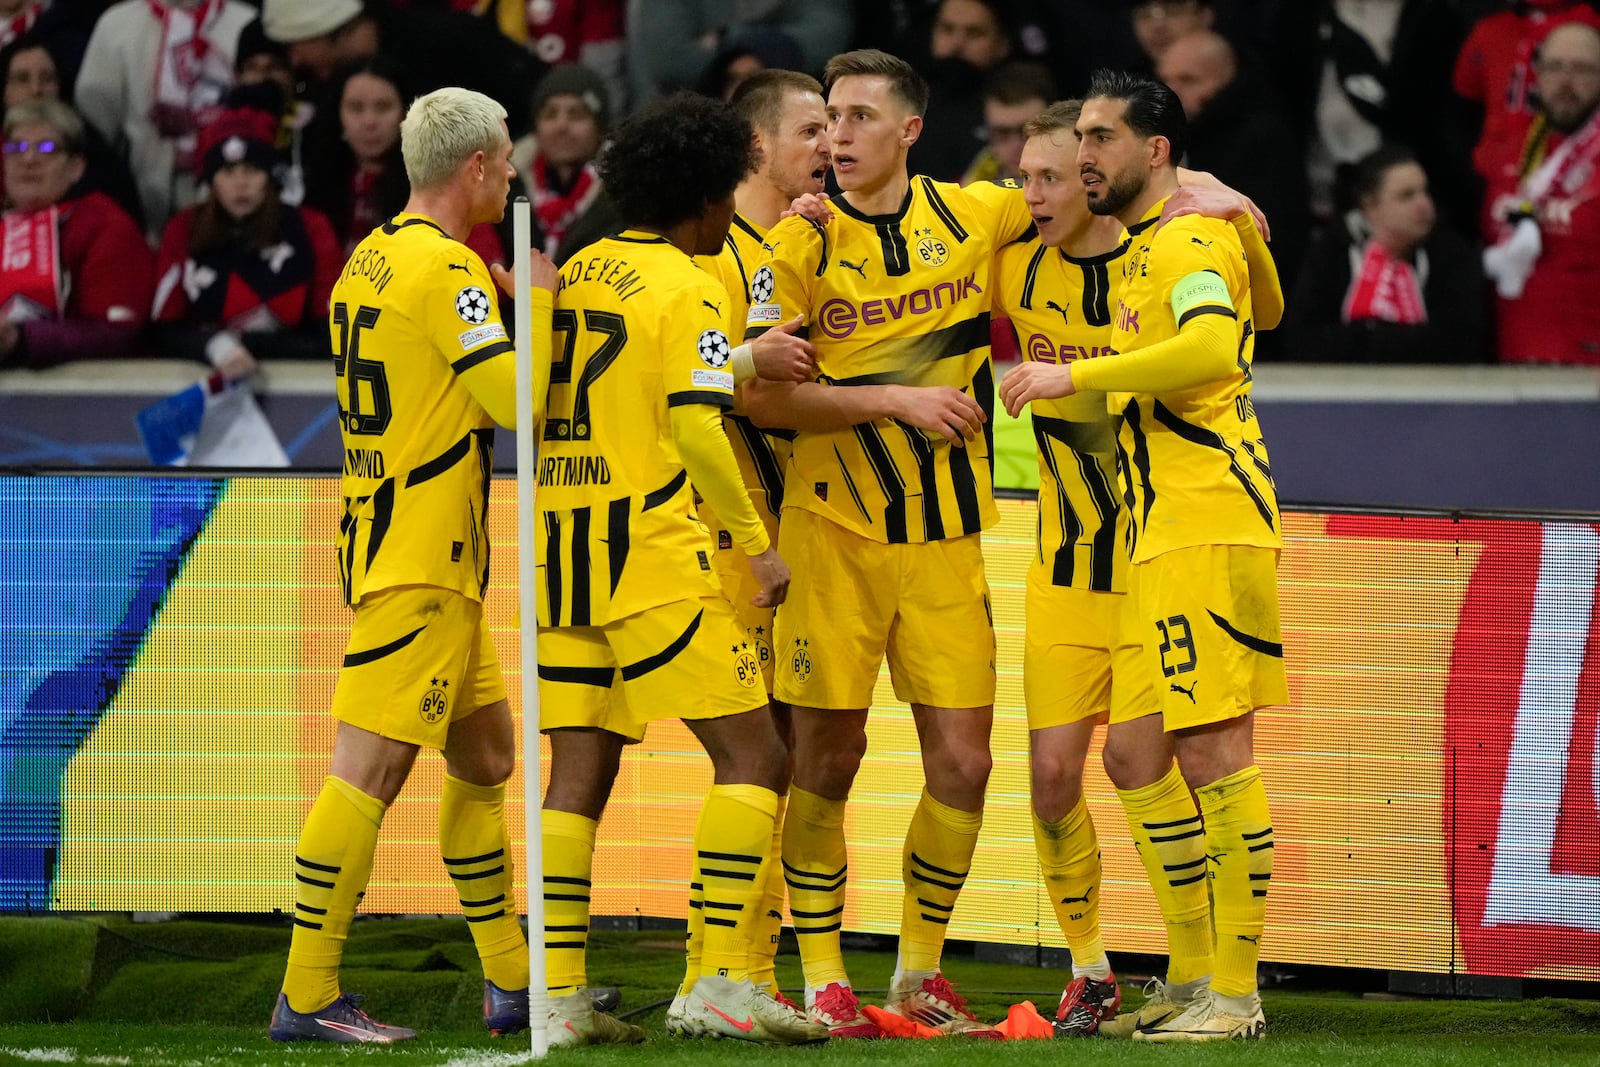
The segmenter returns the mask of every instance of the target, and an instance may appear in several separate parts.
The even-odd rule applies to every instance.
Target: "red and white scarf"
[[[1377,241],[1368,241],[1364,249],[1351,248],[1352,278],[1343,303],[1341,318],[1346,323],[1369,320],[1408,325],[1425,324],[1428,320],[1422,290],[1421,276],[1425,276],[1427,269],[1425,254],[1419,248],[1417,269],[1405,259],[1395,255]]]
[[[61,318],[67,299],[66,286],[60,266],[60,207],[54,205],[30,212],[8,211],[0,221],[0,318],[14,322]]]
[[[563,194],[552,189],[550,168],[542,155],[536,155],[533,161],[532,205],[545,235],[545,253],[553,256],[568,231],[599,194],[601,188],[598,174],[592,164],[585,164],[568,192]]]
[[[1565,201],[1567,211],[1576,195],[1592,180],[1600,163],[1600,108],[1580,127],[1534,165],[1548,144],[1550,131],[1541,115],[1530,129],[1522,164],[1523,175],[1514,198],[1505,207],[1509,209],[1498,241],[1483,252],[1483,267],[1501,297],[1510,300],[1521,296],[1543,250],[1543,225],[1554,224],[1558,233],[1571,222],[1564,210],[1550,210]],[[1503,209],[1497,202],[1497,214]]]
[[[155,66],[152,98],[154,119],[164,135],[172,139],[177,150],[175,170],[191,170],[197,130],[207,124],[232,80],[232,60],[209,38],[224,10],[226,0],[202,0],[188,8],[155,0],[145,0],[153,16],[162,23],[162,35]]]
[[[0,48],[9,45],[33,26],[46,6],[45,0],[36,0],[8,19],[0,20]]]

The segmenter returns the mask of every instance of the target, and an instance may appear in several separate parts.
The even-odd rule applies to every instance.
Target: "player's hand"
[[[790,570],[774,548],[770,546],[766,551],[749,559],[752,574],[761,585],[761,592],[752,598],[752,605],[763,608],[773,608],[783,603],[786,598],[791,578]]]
[[[1220,193],[1237,200],[1244,210],[1251,214],[1264,240],[1270,241],[1270,225],[1265,215],[1250,198],[1227,185],[1208,172],[1180,169],[1180,190],[1170,199],[1175,199],[1187,192],[1199,193],[1207,191]],[[1173,211],[1169,202],[1168,208],[1164,209],[1158,228],[1172,218],[1182,214],[1198,214],[1230,220],[1241,212],[1236,210],[1227,215],[1214,215],[1211,211],[1191,210]]]
[[[1029,361],[1011,368],[1002,379],[999,392],[1001,400],[1010,416],[1016,417],[1024,406],[1035,399],[1058,399],[1072,396],[1076,391],[1072,381],[1070,364],[1051,364]]]
[[[1228,221],[1246,213],[1248,209],[1243,197],[1229,189],[1200,186],[1182,186],[1167,199],[1157,225],[1158,229],[1175,218],[1187,215],[1194,215]]]
[[[817,370],[815,347],[806,339],[795,335],[803,322],[804,316],[797,316],[791,320],[774,327],[751,341],[752,356],[758,377],[769,381],[780,382],[804,382],[814,378]]]
[[[949,386],[896,386],[895,390],[892,417],[927,431],[939,434],[956,447],[964,447],[967,440],[974,439],[988,419],[981,405],[972,397],[960,390]]]
[[[530,287],[545,290],[553,295],[557,290],[560,280],[559,270],[549,256],[539,250],[530,250]],[[502,292],[512,299],[517,299],[514,272],[501,264],[491,264],[489,268],[492,277]]]
[[[781,214],[780,219],[798,215],[814,222],[825,225],[833,220],[833,212],[828,203],[829,198],[828,194],[820,192],[813,194],[805,194],[792,201],[790,208]]]

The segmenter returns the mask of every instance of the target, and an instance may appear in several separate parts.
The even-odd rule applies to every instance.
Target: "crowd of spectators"
[[[593,163],[610,125],[633,108],[682,87],[721,97],[764,66],[818,71],[832,53],[875,46],[911,59],[931,84],[926,126],[911,156],[914,171],[963,183],[1017,176],[1025,121],[1051,100],[1080,93],[1097,67],[1156,74],[1183,100],[1193,135],[1184,163],[1244,191],[1266,211],[1289,304],[1285,328],[1263,345],[1262,359],[1328,362],[1540,362],[1600,365],[1600,208],[1600,0],[115,0],[0,0],[0,78],[5,103],[0,266],[0,366],[40,367],[71,359],[145,354],[205,358],[242,375],[262,359],[312,355],[326,346],[326,291],[350,247],[407,200],[398,123],[413,96],[450,83],[485,91],[507,107],[520,193],[533,202],[537,244],[561,261],[616,223]],[[470,243],[489,262],[508,259],[509,226],[475,230]]]

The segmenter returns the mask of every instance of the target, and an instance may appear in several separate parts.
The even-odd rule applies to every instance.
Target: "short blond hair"
[[[1029,138],[1063,131],[1073,132],[1081,114],[1083,102],[1077,99],[1068,99],[1051,104],[1023,125],[1024,135]]]
[[[501,124],[508,114],[504,107],[486,95],[460,87],[445,87],[421,96],[412,102],[401,125],[401,148],[408,179],[413,189],[434,187],[448,180],[462,163],[478,151],[491,155],[499,149],[506,134]]]
[[[46,125],[54,129],[69,155],[81,156],[84,151],[86,132],[84,121],[70,105],[58,100],[41,99],[19,103],[6,110],[3,123],[4,135],[9,138],[17,127],[25,125]]]

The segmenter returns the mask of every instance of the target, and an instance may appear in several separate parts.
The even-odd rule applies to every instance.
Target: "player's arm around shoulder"
[[[992,246],[998,249],[1015,241],[1032,229],[1033,221],[1025,200],[1021,184],[1014,179],[1007,178],[994,181],[976,182],[965,187],[951,186],[957,196],[971,205],[976,215],[983,223]],[[937,182],[935,187],[944,188]]]

